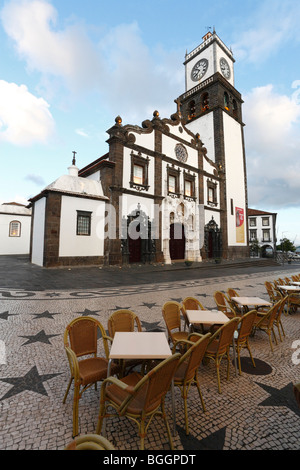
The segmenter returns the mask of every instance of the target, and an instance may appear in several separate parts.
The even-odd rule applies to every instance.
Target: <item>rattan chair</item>
[[[111,314],[108,320],[108,333],[111,338],[114,338],[116,332],[131,332],[136,331],[141,332],[142,330],[141,323],[138,316],[130,310],[126,309],[119,309]],[[120,361],[121,371],[122,376],[126,373],[132,368],[143,363],[143,360],[128,360],[124,361]]]
[[[148,428],[154,416],[158,415],[162,416],[166,427],[171,448],[173,450],[173,442],[165,410],[165,397],[170,388],[181,354],[177,353],[161,362],[144,376],[136,372],[128,375],[120,380],[114,377],[110,377],[103,381],[101,389],[99,416],[96,431],[100,435],[104,418],[107,419],[112,415],[107,412],[108,407],[114,408],[119,416],[124,416],[135,422],[138,426],[140,441],[140,450],[144,450],[144,443]]]
[[[195,384],[197,388],[202,406],[203,411],[205,412],[205,406],[198,379],[198,369],[201,363],[211,336],[211,332],[205,335],[201,335],[196,333],[192,333],[189,337],[192,340],[182,340],[180,343],[183,347],[188,348],[184,354],[183,352],[174,376],[174,385],[179,387],[184,403],[185,425],[185,429],[187,436],[189,433],[188,413],[187,404],[187,398],[191,385]]]
[[[224,293],[220,291],[216,291],[214,294],[214,299],[217,307],[219,311],[222,311],[228,318],[232,318],[236,317],[236,313],[235,311],[230,304],[230,303],[227,297]]]
[[[230,306],[238,316],[243,314],[244,312],[244,311],[243,307],[239,307],[232,299],[232,297],[239,297],[239,295],[236,290],[232,288],[228,288],[227,290],[227,294],[226,299]]]
[[[178,341],[183,339],[187,339],[189,333],[185,331],[182,331],[181,324],[181,318],[182,306],[178,302],[174,301],[169,301],[164,304],[162,309],[162,313],[166,326],[168,334],[168,339],[173,345]]]
[[[264,331],[268,336],[271,349],[273,353],[272,334],[276,345],[278,344],[274,329],[274,322],[277,315],[280,307],[283,302],[285,302],[285,297],[274,304],[267,312],[263,312],[259,311],[254,322],[253,329],[254,334],[257,330]]]
[[[201,304],[199,300],[194,297],[186,297],[182,302],[182,311],[181,309],[184,319],[185,322],[184,331],[186,328],[189,329],[189,322],[187,316],[186,310],[205,310],[204,306]],[[194,331],[199,331],[203,333],[203,329],[201,326],[197,327],[198,326],[193,326]]]
[[[212,336],[209,343],[205,354],[205,358],[214,360],[216,365],[217,376],[218,386],[218,392],[221,393],[220,372],[219,370],[221,361],[225,354],[227,357],[227,380],[229,379],[230,361],[230,353],[229,355],[230,347],[233,342],[234,333],[237,328],[240,318],[241,317],[235,317],[230,320],[218,329]]]
[[[72,383],[74,380],[73,417],[73,438],[78,434],[78,404],[83,392],[94,384],[96,385],[98,381],[101,381],[107,377],[107,373],[109,354],[108,340],[110,339],[106,334],[104,329],[100,322],[91,317],[80,317],[73,320],[66,328],[64,335],[64,345],[69,363],[71,375],[67,389],[64,396],[63,403],[65,403]],[[104,356],[101,357],[97,356],[98,345],[97,338],[99,333],[101,334]],[[112,375],[118,372],[119,368],[113,362],[111,371]]]
[[[65,450],[115,450],[115,447],[104,437],[97,434],[85,434],[87,435],[80,436],[76,438],[68,444],[65,448]]]
[[[249,343],[249,337],[252,331],[255,319],[257,315],[257,310],[251,310],[242,316],[239,323],[237,332],[237,336],[234,338],[234,342],[237,354],[239,373],[241,376],[241,364],[240,353],[243,348],[245,348],[248,350],[253,366],[256,367],[255,362],[253,358]]]
[[[287,304],[289,295],[287,295],[282,299],[281,303],[274,320],[274,324],[277,328],[280,340],[282,343],[282,336],[285,336],[285,332],[283,326],[281,316],[282,318],[282,314],[285,310],[284,309]],[[281,331],[282,333],[283,334],[281,336]]]

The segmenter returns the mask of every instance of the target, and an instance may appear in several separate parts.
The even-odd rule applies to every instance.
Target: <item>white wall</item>
[[[31,258],[32,263],[38,265],[43,266],[44,244],[45,220],[45,214],[46,198],[44,197],[35,202],[34,207],[33,234],[32,232],[32,260]]]
[[[59,244],[59,257],[80,256],[104,256],[104,241],[105,209],[105,202],[100,200],[94,200],[86,198],[73,197],[69,196],[62,196],[61,211],[60,237]],[[84,211],[88,211],[92,212],[91,225],[91,236],[76,236],[77,218],[77,210]]]
[[[245,187],[245,172],[243,156],[243,151],[242,132],[241,125],[223,112],[224,130],[225,150],[226,188],[228,221],[228,244],[232,246],[247,246],[246,221],[246,210]],[[238,242],[236,225],[235,208],[242,208],[244,212],[244,224],[243,228],[244,236],[244,243]],[[231,216],[231,198],[233,201],[234,214]]]
[[[0,214],[0,255],[28,254],[29,254],[30,246],[31,216],[23,216],[19,214]],[[17,221],[21,223],[21,231],[19,237],[13,237],[9,236],[10,222]]]

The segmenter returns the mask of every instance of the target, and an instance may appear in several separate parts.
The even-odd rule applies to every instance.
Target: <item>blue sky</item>
[[[300,245],[300,71],[299,63],[300,33],[300,3],[296,0],[279,1],[275,0],[217,0],[213,2],[190,0],[115,1],[111,3],[100,0],[0,0],[0,159],[1,163],[0,190],[0,202],[24,202],[67,171],[74,149],[77,153],[77,165],[81,168],[108,151],[106,130],[113,126],[116,115],[120,115],[125,123],[140,125],[143,120],[151,118],[154,110],[158,109],[161,117],[168,117],[176,110],[174,99],[184,92],[184,56],[202,42],[202,36],[212,27],[227,46],[232,48],[235,59],[235,86],[244,98],[243,113],[247,162],[249,207],[278,213],[277,230],[278,239],[284,236]]]

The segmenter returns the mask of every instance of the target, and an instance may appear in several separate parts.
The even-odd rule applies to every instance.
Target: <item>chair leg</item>
[[[194,380],[196,384],[198,391],[202,407],[204,413],[205,412],[206,412],[205,404],[204,401],[200,387],[198,379],[198,375],[197,370],[195,376]]]
[[[285,333],[281,320],[280,319],[279,325],[281,328],[283,336],[286,336]]]
[[[174,450],[173,440],[172,437],[169,424],[167,418],[165,411],[165,407],[164,400],[162,400],[161,407],[162,411],[162,415],[164,420],[167,431],[169,441],[171,450]]]
[[[227,354],[227,380],[229,380],[230,363],[230,358],[229,349],[228,347]]]
[[[246,345],[247,349],[248,349],[251,360],[254,368],[255,366],[256,368],[256,365],[253,357],[252,354],[249,343],[248,339],[247,337]]]
[[[184,403],[184,407],[185,425],[185,429],[186,435],[189,435],[188,415],[187,402],[187,389],[186,385],[183,385],[182,395]]]
[[[140,450],[144,450],[145,432],[145,422],[143,416],[142,418],[139,426],[140,444]]]
[[[69,381],[69,383],[66,391],[64,396],[63,403],[64,404],[65,402],[70,389],[71,383],[72,385],[73,377],[71,377]]]
[[[77,436],[78,434],[78,417],[79,399],[80,392],[79,389],[79,385],[77,385],[75,384],[74,390],[73,409],[73,437]]]

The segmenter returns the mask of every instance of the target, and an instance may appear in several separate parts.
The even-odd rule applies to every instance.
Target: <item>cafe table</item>
[[[272,303],[268,301],[258,297],[245,297],[240,296],[236,297],[231,297],[231,300],[238,304],[241,307],[246,308],[253,307],[257,309],[261,307],[272,307]]]
[[[300,293],[300,285],[293,285],[295,286],[289,285],[278,285],[278,288],[284,290],[288,292],[297,292],[299,291]]]
[[[187,310],[186,312],[189,324],[189,332],[192,332],[193,325],[222,325],[226,323],[230,320],[222,311],[216,310],[201,310]],[[237,376],[237,365],[236,356],[235,341],[234,336],[233,341],[233,350],[235,369],[235,373]]]
[[[112,345],[110,350],[108,368],[108,376],[110,375],[111,367],[112,360],[140,359],[145,360],[163,360],[171,356],[172,354],[167,338],[164,332],[116,332],[114,336]],[[175,436],[175,429],[176,425],[175,414],[174,384],[172,380],[171,394],[172,392],[172,405],[173,427],[173,431]]]

